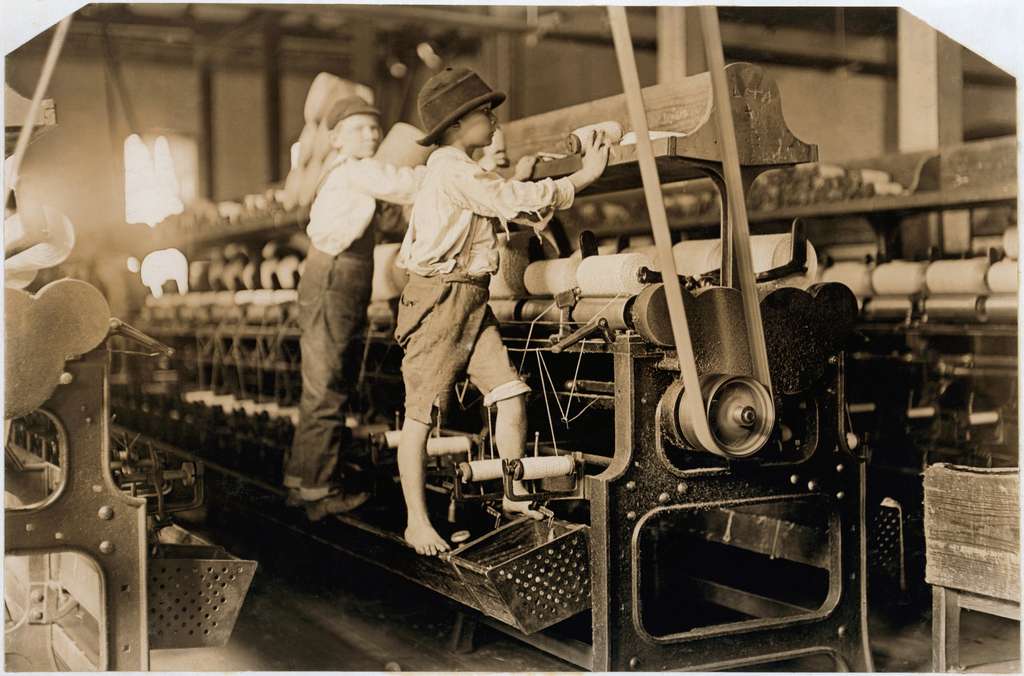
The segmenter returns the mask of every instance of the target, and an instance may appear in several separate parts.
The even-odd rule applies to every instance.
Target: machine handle
[[[596,333],[601,333],[601,337],[609,344],[614,343],[614,337],[611,332],[610,327],[606,319],[600,318],[596,323],[583,326],[567,336],[551,347],[551,349],[554,354],[560,353],[569,347],[587,338]]]
[[[117,318],[111,318],[109,323],[111,335],[119,335],[134,340],[153,351],[169,358],[175,354],[175,350],[151,337]]]

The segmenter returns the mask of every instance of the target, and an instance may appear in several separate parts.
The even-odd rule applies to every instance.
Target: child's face
[[[331,132],[331,145],[345,155],[359,159],[365,159],[371,157],[375,154],[381,140],[382,133],[378,118],[374,115],[358,114],[346,118],[339,122]]]
[[[497,120],[491,109],[490,103],[481,106],[468,113],[459,120],[458,127],[458,139],[467,147],[484,147],[490,144],[497,124]]]

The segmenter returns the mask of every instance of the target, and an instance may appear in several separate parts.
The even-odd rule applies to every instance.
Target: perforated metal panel
[[[906,591],[906,565],[902,511],[896,501],[888,500],[878,506],[871,517],[871,526],[868,532],[868,559],[876,580],[881,577],[890,585],[898,587],[902,591]]]
[[[186,558],[168,559],[150,559],[148,573],[149,639],[151,649],[223,646],[229,639],[256,568],[256,561],[221,558]]]

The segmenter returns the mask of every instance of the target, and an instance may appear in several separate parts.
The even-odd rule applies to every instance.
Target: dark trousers
[[[298,423],[290,454],[285,461],[285,486],[300,488],[303,499],[318,500],[331,492],[342,447],[347,437],[344,408],[352,393],[361,355],[356,338],[363,333],[371,291],[373,271],[373,258],[345,252],[332,257],[311,247],[298,288],[302,386]]]

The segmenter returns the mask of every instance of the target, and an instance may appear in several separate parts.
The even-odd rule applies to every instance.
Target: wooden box
[[[1019,475],[1018,468],[984,469],[937,463],[926,469],[924,483],[924,506],[927,565],[926,580],[931,584],[1019,602],[1020,598],[1019,554],[1020,550]]]

